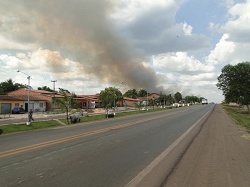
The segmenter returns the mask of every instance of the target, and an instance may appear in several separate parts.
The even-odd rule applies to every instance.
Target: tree
[[[53,92],[55,91],[46,86],[42,86],[44,87],[38,87],[38,90],[43,90],[51,92]]]
[[[200,98],[199,98],[196,96],[187,96],[186,95],[185,100],[187,103],[191,103],[200,102]]]
[[[110,88],[104,88],[106,89],[101,91],[99,96],[99,100],[104,108],[107,110],[109,109],[107,108],[112,108],[112,105],[114,108],[114,106],[117,101],[121,101],[122,99],[122,94],[118,89],[113,87],[108,87]]]
[[[26,88],[28,87],[22,84],[16,83],[14,83],[12,79],[9,79],[4,82],[1,82],[0,85],[0,95],[3,95],[8,93],[9,92],[17,90],[21,88]]]
[[[219,88],[218,89],[222,90],[223,94],[225,97],[225,102],[229,103],[230,102],[241,102],[241,104],[246,105],[248,109],[248,113],[250,114],[250,107],[249,109],[250,101],[250,62],[241,62],[243,63],[239,63],[236,65],[228,65],[224,66],[219,77],[218,78],[218,83],[215,85]]]
[[[166,102],[167,104],[171,104],[174,103],[174,99],[171,94],[170,94],[166,96]]]
[[[60,88],[59,87],[59,92],[62,93],[66,93],[70,94],[70,91],[66,89]]]
[[[124,93],[125,98],[126,97],[132,98],[136,99],[138,97],[138,93],[136,89],[131,89],[127,91]]]
[[[140,89],[138,93],[138,97],[146,97],[148,94],[147,90],[141,89]]]
[[[161,105],[164,105],[165,107],[166,104],[167,99],[166,101],[167,98],[167,95],[165,94],[160,93],[160,95],[157,102]]]
[[[66,110],[66,112],[67,118],[66,118],[69,125],[69,109],[76,104],[76,102],[73,98],[77,97],[75,96],[77,95],[71,95],[69,96],[67,92],[61,92],[61,93],[63,97],[61,98],[57,98],[53,97],[53,102],[55,102],[62,108]]]
[[[182,100],[182,96],[180,92],[178,92],[174,94],[174,98],[177,103],[180,103],[178,102]]]
[[[153,97],[153,98],[149,100],[149,105],[154,107],[152,108],[154,109],[156,104],[156,100],[154,96]]]
[[[139,109],[140,110],[142,110],[140,109],[144,107],[143,101],[139,101],[141,102],[136,102],[135,105],[135,107]]]

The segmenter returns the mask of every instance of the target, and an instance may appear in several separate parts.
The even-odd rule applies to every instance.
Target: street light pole
[[[116,86],[121,85],[119,84],[123,84],[123,82],[120,82],[120,83],[114,86],[114,111],[115,109],[115,90]]]
[[[22,73],[27,76],[28,82],[28,116],[26,125],[30,125],[30,119],[29,115],[30,105],[30,75],[26,74],[27,73],[22,72],[19,70],[16,71]]]
[[[146,106],[146,110],[148,110],[148,90],[147,92],[147,101]]]
[[[165,109],[166,100],[165,102],[165,97],[166,95],[164,93],[164,107]]]
[[[148,109],[148,92],[149,91],[145,90],[147,93],[146,108],[147,111]],[[142,88],[141,89],[142,91]]]
[[[58,81],[56,80],[51,80],[52,83],[53,81],[53,89],[54,91],[52,99],[52,105],[53,109],[52,107],[53,111],[55,108],[55,100],[54,102],[55,96],[55,83]]]

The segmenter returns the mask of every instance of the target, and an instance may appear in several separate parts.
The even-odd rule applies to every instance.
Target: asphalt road
[[[102,187],[106,186],[110,187],[129,186],[157,186],[163,182],[169,168],[163,164],[172,159],[164,160],[170,151],[175,148],[179,141],[203,116],[213,109],[214,105],[196,105],[198,106],[187,107],[152,113],[109,119],[102,121],[43,130],[0,136],[0,186],[71,186]],[[171,157],[178,159],[176,155]]]

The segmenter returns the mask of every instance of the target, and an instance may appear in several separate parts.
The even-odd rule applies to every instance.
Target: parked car
[[[106,114],[106,118],[111,118],[115,117],[115,111],[113,110],[108,110]]]
[[[12,114],[24,114],[25,112],[26,111],[22,108],[20,107],[16,107],[12,109]]]

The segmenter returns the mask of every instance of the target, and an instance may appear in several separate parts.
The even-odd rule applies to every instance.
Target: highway
[[[62,187],[64,186],[109,187],[132,186],[149,186],[162,184],[164,179],[171,168],[163,164],[171,160],[166,157],[171,155],[181,137],[195,126],[198,122],[202,123],[201,117],[208,116],[213,109],[215,105],[195,105],[188,107],[184,107],[169,110],[138,115],[134,115],[118,118],[112,118],[101,121],[47,129],[28,132],[17,133],[9,135],[0,136],[0,186],[58,186]]]

